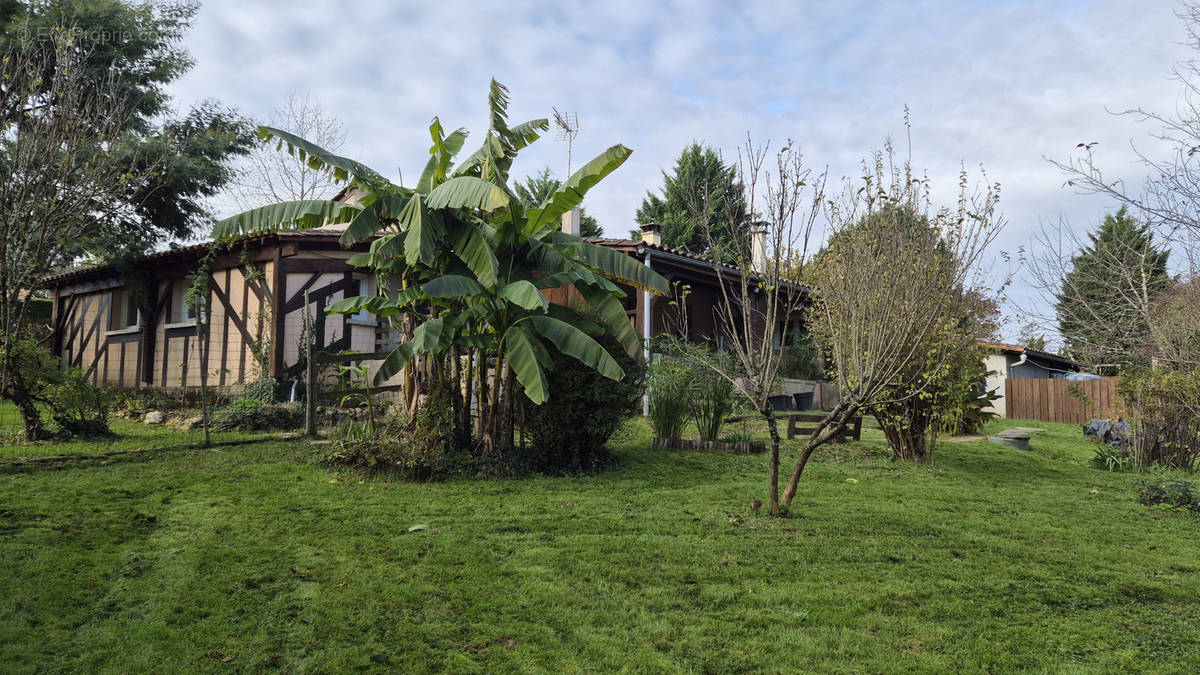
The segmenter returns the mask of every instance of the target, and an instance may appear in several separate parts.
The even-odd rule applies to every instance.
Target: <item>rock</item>
[[[177,416],[168,421],[169,426],[185,431],[191,431],[202,428],[203,424],[202,416],[198,415],[192,416]]]
[[[144,417],[144,423],[150,425],[156,425],[165,423],[166,419],[166,416],[162,411],[152,410],[146,413]]]

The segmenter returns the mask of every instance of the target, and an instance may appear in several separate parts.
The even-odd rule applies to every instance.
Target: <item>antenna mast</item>
[[[570,178],[571,172],[573,142],[579,131],[579,126],[576,112],[560,112],[555,108],[551,107],[554,112],[554,121],[557,128],[556,140],[561,141],[566,141],[568,144],[568,167],[566,176]]]

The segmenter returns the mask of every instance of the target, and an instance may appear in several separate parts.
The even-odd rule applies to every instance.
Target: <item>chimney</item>
[[[661,227],[658,223],[646,223],[639,226],[642,232],[641,237],[643,243],[655,246],[662,246]]]
[[[577,207],[572,209],[568,212],[563,214],[561,220],[562,226],[561,228],[564,233],[576,236],[581,236],[580,213],[580,209]]]
[[[767,259],[766,244],[767,224],[762,221],[756,221],[751,224],[750,235],[751,233],[751,271],[758,274],[764,274],[767,269]]]

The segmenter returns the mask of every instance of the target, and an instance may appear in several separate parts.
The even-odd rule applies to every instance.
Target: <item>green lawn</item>
[[[749,516],[748,501],[764,495],[765,458],[700,452],[651,452],[646,427],[634,421],[618,439],[619,469],[589,477],[409,484],[328,472],[310,463],[307,444],[277,442],[0,473],[0,671],[225,672],[234,669],[328,672],[356,669],[391,671],[860,671],[1200,671],[1200,519],[1135,503],[1134,476],[1101,472],[1086,464],[1091,451],[1075,427],[1048,424],[1028,453],[982,442],[942,443],[933,467],[890,462],[875,430],[862,441],[819,453],[803,481],[796,516],[784,520]]]

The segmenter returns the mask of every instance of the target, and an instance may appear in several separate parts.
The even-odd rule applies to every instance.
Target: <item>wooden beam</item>
[[[285,309],[285,291],[286,272],[281,249],[276,247],[272,258],[273,268],[271,290],[272,299],[271,306],[272,317],[271,354],[269,373],[271,377],[282,379],[284,369]]]

